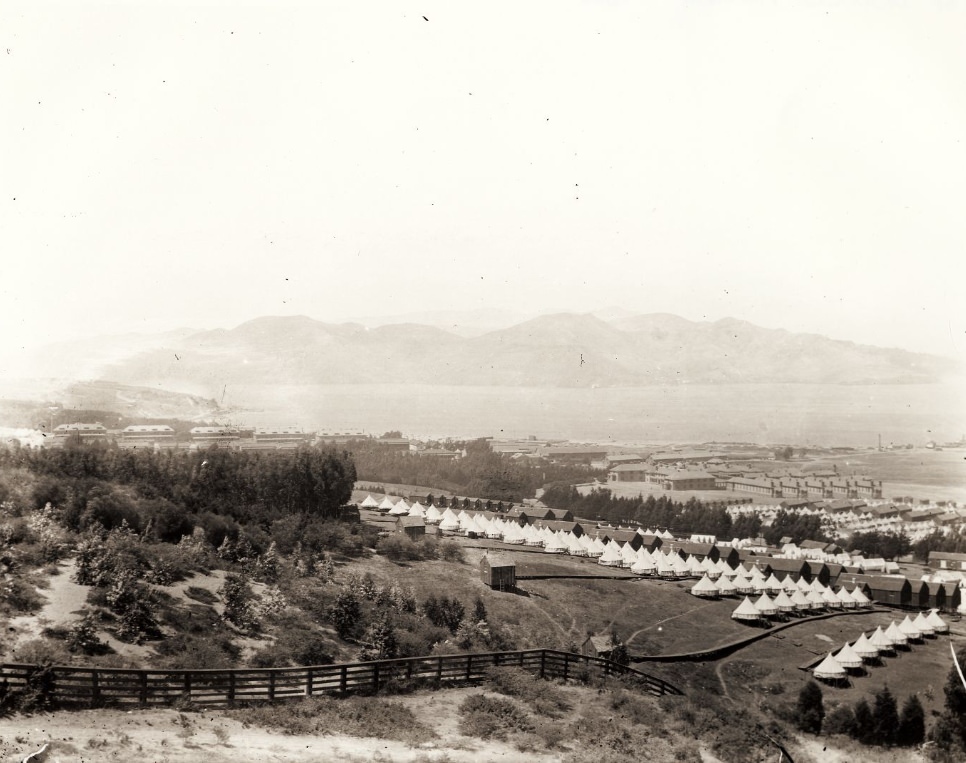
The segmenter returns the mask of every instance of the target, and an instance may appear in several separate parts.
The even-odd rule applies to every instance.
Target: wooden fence
[[[12,664],[0,665],[0,695],[28,688],[44,693],[51,702],[65,706],[136,705],[142,707],[165,706],[180,700],[203,706],[230,706],[237,703],[272,701],[324,694],[343,694],[366,691],[376,691],[390,681],[422,680],[439,684],[476,682],[484,678],[488,667],[517,666],[543,677],[576,678],[586,669],[607,675],[625,674],[637,678],[646,692],[658,695],[681,695],[681,691],[665,681],[632,668],[602,659],[556,650],[533,650],[449,655],[291,668],[259,669],[189,670],[171,671]]]

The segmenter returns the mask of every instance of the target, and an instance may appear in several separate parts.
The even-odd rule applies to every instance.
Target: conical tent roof
[[[856,608],[856,601],[848,592],[844,587],[836,595],[840,602],[843,608]]]
[[[657,572],[658,576],[664,578],[672,578],[676,577],[676,572],[667,555],[662,553],[658,553],[653,555],[655,559]]]
[[[790,595],[799,590],[797,583],[796,583],[789,574],[782,582],[782,588]]]
[[[652,558],[649,555],[645,558],[639,557],[631,567],[632,572],[639,575],[652,574],[656,571],[656,565]]]
[[[545,540],[539,531],[533,525],[524,525],[521,529],[526,545],[531,546],[540,546],[544,544]]]
[[[387,495],[378,506],[379,510],[389,511],[394,508],[394,504]]]
[[[374,509],[378,508],[379,506],[378,502],[370,495],[372,494],[367,494],[366,498],[360,504],[361,508]]]
[[[737,571],[729,565],[722,556],[716,563],[717,567],[721,571],[722,575],[728,576],[729,578],[733,579]]]
[[[674,569],[676,577],[684,578],[690,575],[687,565],[681,557],[677,553],[669,554],[669,560],[670,566]]]
[[[631,567],[637,560],[637,552],[631,547],[630,543],[626,543],[620,548],[620,552],[622,560],[622,565],[626,567]]]
[[[799,578],[796,584],[799,589],[804,593],[808,594],[807,593],[812,590],[810,585],[808,581],[803,578]]]
[[[486,532],[487,538],[501,538],[503,535],[505,523],[502,519],[496,518],[489,521],[489,525]]]
[[[898,625],[899,630],[909,639],[918,639],[922,638],[922,633],[912,622],[907,615],[902,622]]]
[[[598,557],[602,555],[606,549],[605,550],[605,545],[601,539],[597,535],[592,542],[592,547],[589,551],[589,555],[592,557]]]
[[[593,540],[587,534],[583,534],[578,537],[579,542],[584,548],[588,552],[593,550]]]
[[[554,536],[546,541],[544,545],[544,553],[563,553],[567,551],[567,547],[563,544],[561,540],[554,535]]]
[[[879,648],[872,644],[863,632],[852,646],[852,650],[860,657],[867,659],[876,658],[879,652]]]
[[[811,605],[805,593],[800,590],[797,590],[791,594],[791,600],[800,611],[809,609]]]
[[[913,626],[919,630],[923,636],[928,636],[935,635],[935,630],[926,617],[921,611],[912,622]]]
[[[810,604],[810,609],[817,609],[824,608],[826,604],[824,597],[819,593],[813,590],[807,594],[807,598]]]
[[[622,558],[616,545],[608,543],[598,560],[598,563],[605,566],[620,566],[622,562]]]
[[[723,574],[717,564],[710,559],[710,557],[705,557],[701,564],[703,569],[712,580],[717,580]]]
[[[754,603],[755,608],[764,616],[774,615],[777,614],[778,610],[773,601],[769,597],[767,593],[763,593]]]
[[[587,550],[579,541],[577,537],[570,533],[565,541],[568,549],[568,553],[573,556],[580,556],[587,557]]]
[[[407,515],[413,517],[419,517],[424,518],[426,515],[426,510],[419,502],[415,502],[409,509]]]
[[[783,584],[778,579],[773,572],[765,581],[764,588],[770,592],[774,593],[783,590]]]
[[[705,569],[701,562],[693,555],[691,555],[685,560],[690,575],[694,577],[699,577],[705,574]]]
[[[734,611],[732,615],[732,619],[743,620],[748,620],[757,621],[761,619],[761,614],[747,596]]]
[[[934,629],[936,633],[948,633],[949,627],[945,622],[938,614],[937,610],[932,609],[926,619]]]
[[[520,526],[513,522],[508,522],[504,524],[503,533],[503,542],[508,544],[519,545],[525,543],[525,538],[520,528]]]
[[[811,590],[821,594],[827,589],[818,579],[819,578],[814,578],[811,582],[810,586]]]
[[[725,576],[720,576],[715,583],[721,596],[733,596],[738,593],[734,583]]]
[[[834,593],[830,589],[826,588],[822,595],[823,600],[828,608],[842,608],[842,603]]]
[[[425,521],[429,524],[438,524],[442,517],[441,512],[433,505],[431,505],[426,508],[425,517]]]
[[[879,626],[869,639],[869,643],[881,651],[893,651],[896,642]]]
[[[718,588],[710,579],[706,574],[691,588],[691,593],[696,596],[703,597],[709,597],[716,598],[720,593]]]
[[[455,532],[460,529],[460,525],[455,516],[446,517],[444,513],[439,523],[439,530],[450,532]]]
[[[783,589],[774,597],[774,606],[780,611],[793,611],[796,607],[794,602]]]
[[[866,606],[870,604],[870,600],[858,586],[850,594],[854,601],[856,602],[857,606]]]
[[[862,665],[862,657],[856,653],[847,642],[835,656],[838,663],[845,668],[860,668]]]
[[[441,519],[450,519],[454,521],[458,522],[458,515],[449,508],[445,508],[441,513]]]
[[[766,577],[759,567],[755,565],[751,565],[749,571],[749,576],[752,580],[759,581],[766,581]]]
[[[885,632],[886,637],[891,640],[893,644],[900,645],[908,644],[908,637],[896,624],[893,620]]]
[[[812,672],[815,677],[823,679],[839,679],[847,676],[847,670],[833,657],[830,651],[827,656]]]

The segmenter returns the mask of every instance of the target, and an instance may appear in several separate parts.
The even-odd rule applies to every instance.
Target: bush
[[[797,708],[797,727],[806,733],[817,734],[821,732],[823,719],[825,714],[823,703],[823,695],[821,689],[816,682],[809,680],[799,693]]]
[[[520,709],[511,701],[497,697],[490,697],[483,694],[475,694],[466,698],[459,706],[460,719],[459,726],[461,734],[484,739],[494,739],[505,740],[509,732],[533,732],[535,727],[525,712]]]
[[[558,718],[572,708],[560,689],[548,681],[535,678],[534,675],[516,667],[496,667],[487,670],[486,687],[504,695],[517,699],[531,707],[539,715],[551,718]]]
[[[825,718],[823,726],[826,734],[839,734],[851,736],[855,736],[856,731],[855,724],[855,719],[852,708],[847,705],[839,705],[829,712]]]

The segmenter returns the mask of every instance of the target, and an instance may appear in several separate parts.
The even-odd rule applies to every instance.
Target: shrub
[[[497,697],[490,697],[483,694],[475,694],[467,697],[459,706],[460,719],[459,726],[461,734],[486,739],[497,739],[504,740],[509,732],[532,732],[535,728],[528,716],[511,701]]]
[[[839,705],[826,715],[823,725],[826,734],[840,734],[852,736],[856,735],[855,720],[852,708],[847,705]]]
[[[561,690],[548,681],[537,679],[534,675],[516,667],[496,667],[487,670],[487,687],[498,693],[518,699],[531,707],[537,714],[552,718],[559,718],[565,712],[570,710],[570,704]]]
[[[809,680],[799,693],[797,707],[797,725],[799,729],[808,733],[817,734],[821,732],[823,719],[825,714],[823,703],[823,695],[821,689],[816,682]]]

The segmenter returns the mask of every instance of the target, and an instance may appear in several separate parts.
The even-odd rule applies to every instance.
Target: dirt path
[[[437,738],[416,746],[386,739],[350,737],[336,734],[317,736],[289,735],[248,726],[216,713],[181,713],[170,709],[141,711],[95,710],[0,718],[0,762],[12,763],[50,743],[47,763],[88,763],[101,760],[120,760],[222,763],[264,763],[268,761],[381,761],[385,763],[430,763],[448,761],[455,763],[530,761],[549,763],[560,760],[559,755],[520,752],[509,745],[465,737],[459,734],[457,707],[466,694],[479,689],[459,689],[398,699],[436,730]]]
[[[35,614],[17,616],[9,620],[7,635],[4,645],[4,652],[12,651],[17,645],[35,638],[39,638],[41,630],[45,627],[63,627],[81,618],[78,612],[85,604],[89,588],[73,582],[72,578],[75,570],[75,561],[71,559],[58,563],[59,574],[49,576],[49,588],[37,590],[46,600],[41,610]]]
[[[670,621],[707,607],[712,605],[714,602],[704,604],[670,617],[665,618],[640,629],[632,633],[625,643],[629,646],[639,634]]]

